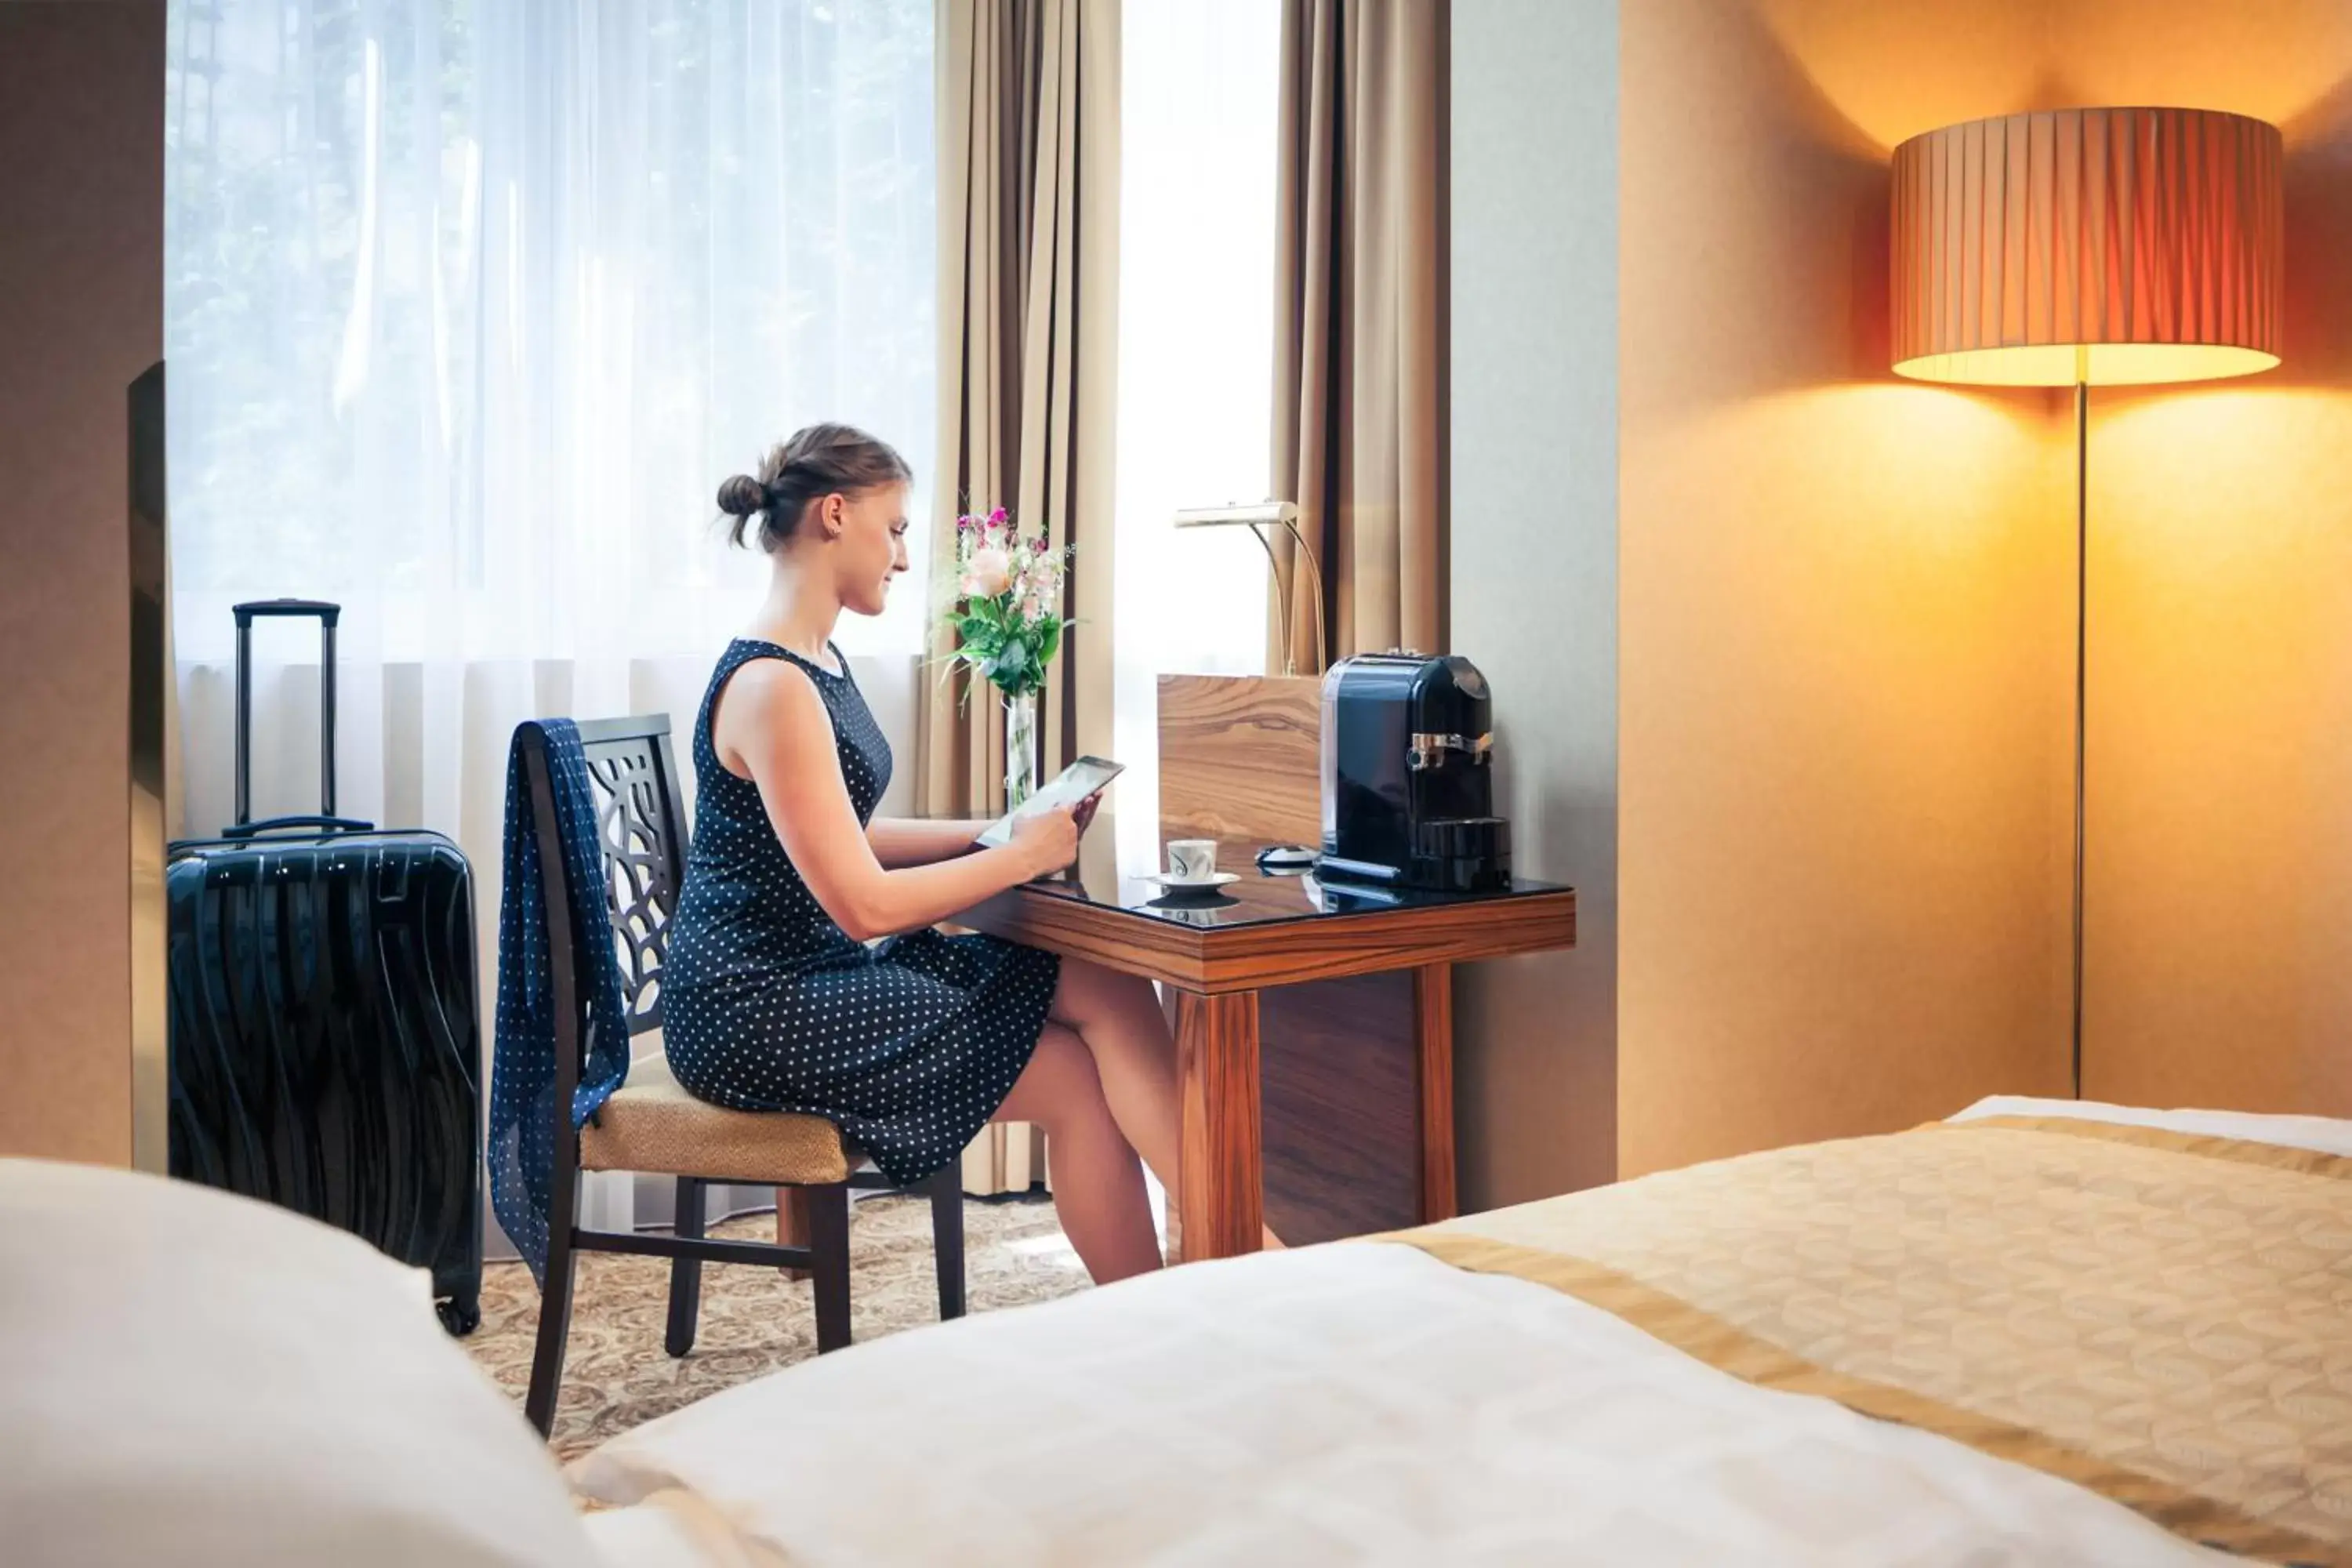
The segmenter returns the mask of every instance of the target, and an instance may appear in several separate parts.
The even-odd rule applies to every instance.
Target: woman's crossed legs
[[[1035,1052],[995,1120],[1033,1121],[1045,1128],[1054,1163],[1055,1204],[1066,1233],[1097,1284],[1158,1268],[1160,1260],[1138,1156],[1170,1191],[1176,1190],[1181,1134],[1175,1050],[1160,1004],[1150,982],[1076,959],[1064,959],[1055,995]],[[1269,1248],[1281,1246],[1269,1230],[1263,1238]]]

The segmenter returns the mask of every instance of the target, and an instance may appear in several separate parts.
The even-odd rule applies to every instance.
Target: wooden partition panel
[[[1312,677],[1233,677],[1166,674],[1159,679],[1160,814],[1162,837],[1203,837],[1230,841],[1316,845],[1321,833],[1319,794],[1320,680]]]
[[[1301,1245],[1412,1226],[1422,1219],[1413,973],[1405,971],[1277,988],[1261,994],[1260,1030],[1266,1224],[1287,1243]]]

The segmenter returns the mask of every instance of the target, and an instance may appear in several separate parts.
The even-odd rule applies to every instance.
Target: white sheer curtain
[[[809,418],[843,417],[883,433],[927,473],[934,395],[931,0],[174,0],[172,28],[166,310],[177,644],[187,669],[191,826],[206,826],[226,809],[226,735],[216,685],[236,599],[292,594],[342,602],[346,786],[353,811],[457,828],[512,711],[629,707],[665,661],[701,667],[760,593],[761,562],[723,549],[713,523],[715,483]],[[302,808],[310,751],[265,705],[256,809]],[[850,652],[911,654],[920,644],[919,589],[879,621],[844,627]]]
[[[1265,499],[1269,473],[1280,12],[1276,0],[1126,0],[1122,93],[1122,206],[1115,625],[1115,749],[1128,769],[1117,786],[1119,850],[1130,862],[1157,854],[1156,677],[1165,672],[1260,673],[1264,667],[1267,595],[1266,559],[1244,530],[1174,531],[1178,508]]]
[[[344,814],[453,833],[474,860],[484,932],[494,931],[506,741],[521,718],[667,710],[684,731],[717,651],[763,591],[761,559],[723,547],[712,500],[717,482],[804,422],[840,417],[882,434],[928,476],[935,416],[932,0],[172,0],[168,81],[166,299],[173,568],[184,762],[184,832],[212,833],[230,816],[231,603],[289,595],[343,604],[338,732]],[[268,623],[257,636],[256,816],[315,810],[317,668],[307,633]],[[919,560],[887,616],[842,629],[886,729],[908,737],[926,575]]]

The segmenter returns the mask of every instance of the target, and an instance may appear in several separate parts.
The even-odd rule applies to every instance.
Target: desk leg
[[[1455,1217],[1457,1208],[1453,1059],[1453,976],[1450,963],[1435,963],[1420,967],[1412,973],[1418,1070],[1418,1118],[1421,1171],[1421,1217],[1423,1224]]]
[[[1181,1247],[1183,1261],[1237,1255],[1261,1248],[1263,1194],[1257,995],[1254,991],[1206,996],[1178,990],[1176,1005],[1181,1110],[1180,1187]]]

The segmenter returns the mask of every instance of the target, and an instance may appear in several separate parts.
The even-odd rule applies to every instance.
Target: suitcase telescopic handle
[[[375,826],[372,822],[331,816],[289,816],[237,824],[225,830],[222,837],[242,841],[277,832],[303,829],[329,832],[370,832]]]
[[[320,818],[335,818],[336,633],[341,606],[332,603],[290,598],[242,603],[233,606],[236,626],[235,826],[241,827],[250,823],[251,633],[255,618],[317,618],[321,626]]]

